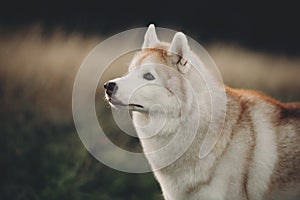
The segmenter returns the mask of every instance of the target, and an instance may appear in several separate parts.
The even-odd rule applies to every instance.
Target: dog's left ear
[[[190,58],[190,49],[186,36],[181,32],[177,32],[174,36],[174,37],[172,41],[168,50],[168,55],[171,56],[172,62],[177,65],[178,69],[183,73],[187,72],[190,66],[189,60]]]
[[[150,48],[154,48],[160,41],[158,40],[154,24],[150,24],[146,32],[144,37],[144,41],[142,47],[142,49]]]

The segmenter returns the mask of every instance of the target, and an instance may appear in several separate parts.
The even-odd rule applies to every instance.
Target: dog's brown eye
[[[146,72],[143,76],[144,79],[149,80],[154,80],[155,79],[153,75],[152,74],[148,72],[147,74]]]

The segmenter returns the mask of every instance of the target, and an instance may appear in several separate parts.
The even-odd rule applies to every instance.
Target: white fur
[[[226,200],[263,200],[268,187],[273,170],[277,160],[277,152],[274,126],[269,117],[273,107],[263,101],[253,106],[253,110],[247,115],[242,113],[243,109],[239,100],[230,97],[227,105],[228,113],[222,134],[218,135],[220,128],[223,124],[224,105],[223,86],[214,80],[201,61],[190,49],[187,39],[183,33],[176,33],[170,45],[160,42],[156,35],[154,25],[150,25],[146,33],[142,52],[160,45],[165,47],[168,52],[168,58],[163,58],[158,54],[152,53],[140,62],[139,53],[134,57],[129,68],[129,73],[123,77],[113,80],[119,87],[114,97],[125,104],[138,104],[144,108],[132,108],[133,122],[149,162],[160,185],[166,200]],[[144,73],[151,73],[156,79],[148,81],[143,78]],[[258,97],[244,96],[250,101]],[[244,117],[242,122],[237,121]]]
[[[153,24],[150,24],[148,28],[146,34],[145,32],[144,42],[142,46],[142,49],[150,48],[154,48],[160,41],[158,39],[156,34],[155,27]]]

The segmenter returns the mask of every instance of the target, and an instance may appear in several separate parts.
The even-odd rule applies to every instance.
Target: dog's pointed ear
[[[142,49],[149,48],[153,48],[160,42],[157,37],[154,24],[150,24],[146,32],[144,37],[144,41],[142,47]]]
[[[181,32],[177,32],[174,36],[174,37],[172,41],[168,50],[168,55],[171,56],[173,63],[177,65],[178,69],[183,73],[184,73],[188,70],[190,65],[189,61],[190,57],[190,48],[188,44],[188,41],[185,35]]]

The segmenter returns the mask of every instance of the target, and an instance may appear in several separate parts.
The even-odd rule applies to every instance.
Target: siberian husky
[[[159,41],[157,37],[154,25],[150,25],[145,35],[142,50],[135,55],[129,67],[128,73],[122,77],[107,82],[104,86],[106,94],[106,98],[112,107],[121,108],[129,108],[132,112],[133,123],[145,152],[152,152],[166,146],[174,140],[175,135],[179,135],[175,145],[171,146],[167,155],[163,152],[157,156],[146,155],[162,190],[163,195],[166,200],[257,200],[267,199],[272,200],[300,200],[300,103],[281,103],[259,92],[253,91],[232,89],[219,83],[212,78],[199,58],[190,49],[186,36],[180,32],[176,33],[170,44]],[[223,124],[222,132],[212,150],[205,157],[199,157],[200,148],[204,139],[211,141],[216,139],[214,134],[206,135],[210,123]],[[227,98],[224,110],[217,102],[225,100],[217,95],[215,100],[216,110],[220,115],[226,111],[225,121],[217,117],[212,121],[210,120],[212,100],[210,98],[212,93],[224,90]],[[184,150],[183,154],[163,168],[161,164],[182,150]],[[187,145],[185,138],[195,133],[193,140],[186,149],[182,146]],[[203,69],[204,78],[197,75],[194,66]],[[207,83],[213,90],[208,91]]]

